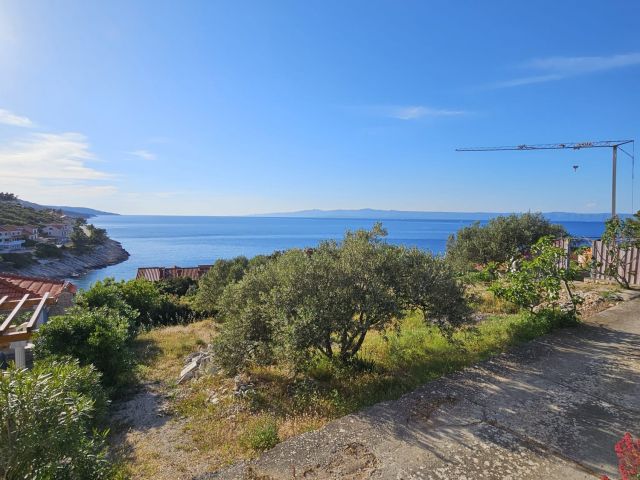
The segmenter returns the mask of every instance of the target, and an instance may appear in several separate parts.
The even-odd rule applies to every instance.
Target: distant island
[[[316,209],[287,212],[272,213],[249,215],[255,217],[281,217],[304,218],[345,218],[382,220],[399,219],[409,220],[413,219],[428,220],[476,220],[480,221],[514,213],[523,213],[521,212],[453,212],[382,210],[364,208],[352,210],[343,209],[335,210],[324,210]],[[542,212],[548,220],[555,222],[565,222],[569,221],[584,222],[603,222],[610,217],[610,213],[584,213],[562,212]],[[630,217],[630,214],[618,214],[622,218]]]

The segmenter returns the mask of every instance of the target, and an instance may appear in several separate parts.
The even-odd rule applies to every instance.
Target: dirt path
[[[150,383],[142,386],[141,391],[125,402],[117,404],[112,419],[114,433],[112,441],[121,456],[128,457],[134,456],[140,461],[132,462],[135,468],[143,468],[143,470],[134,470],[132,474],[134,479],[146,479],[165,480],[188,479],[206,472],[210,461],[190,442],[190,435],[185,430],[185,421],[170,415],[166,411],[168,404],[157,385]]]
[[[570,480],[598,478],[603,472],[616,479],[617,465],[613,445],[626,431],[639,428],[640,415],[640,298],[619,305],[589,318],[586,326],[559,331],[458,373],[429,383],[396,401],[381,403],[367,410],[341,418],[321,429],[285,441],[255,461],[237,464],[225,470],[199,477],[203,479],[351,479],[521,479],[560,478]]]

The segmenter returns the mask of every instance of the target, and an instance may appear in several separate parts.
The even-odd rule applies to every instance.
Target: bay
[[[126,262],[90,272],[81,277],[70,279],[81,288],[87,288],[96,281],[112,276],[118,280],[135,278],[138,267],[163,266],[192,266],[212,263],[217,259],[244,255],[248,257],[291,248],[313,247],[325,239],[341,239],[346,230],[369,229],[376,223],[377,219],[326,218],[246,217],[175,216],[155,216],[124,215],[92,217],[89,221],[98,227],[106,229],[110,237],[120,242],[131,255]],[[381,222],[388,232],[387,242],[400,245],[413,246],[440,254],[444,253],[447,237],[461,228],[471,224],[470,220],[387,219]],[[599,238],[604,228],[603,222],[560,222],[572,236],[584,238]]]

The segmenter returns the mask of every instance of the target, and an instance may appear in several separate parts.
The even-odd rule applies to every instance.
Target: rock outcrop
[[[107,239],[104,244],[95,247],[90,251],[80,254],[64,251],[62,258],[40,259],[36,263],[17,270],[6,270],[12,273],[18,273],[24,275],[57,278],[65,278],[78,276],[92,270],[101,268],[123,262],[129,258],[129,254],[118,241]]]

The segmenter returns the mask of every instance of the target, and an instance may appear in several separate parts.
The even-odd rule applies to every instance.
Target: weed
[[[272,448],[280,441],[278,435],[278,427],[276,421],[270,418],[260,418],[249,423],[246,428],[244,433],[240,437],[240,442],[243,447],[251,449],[255,451],[264,451]]]

